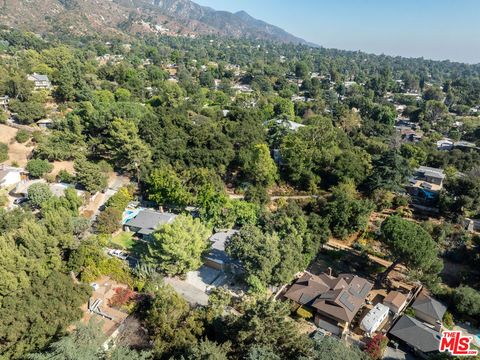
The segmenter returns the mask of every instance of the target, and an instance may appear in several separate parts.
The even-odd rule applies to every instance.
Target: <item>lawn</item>
[[[130,250],[135,244],[135,242],[133,239],[133,233],[127,232],[123,232],[123,231],[117,235],[113,237],[112,236],[111,242],[116,245],[126,250]]]

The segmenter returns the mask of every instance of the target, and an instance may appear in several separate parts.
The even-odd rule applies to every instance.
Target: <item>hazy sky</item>
[[[250,15],[278,26],[295,35],[328,48],[334,48],[363,51],[380,54],[399,55],[411,57],[423,57],[431,59],[459,61],[473,63],[480,63],[480,0],[193,0],[202,5],[206,5],[218,10],[239,11],[246,10]]]

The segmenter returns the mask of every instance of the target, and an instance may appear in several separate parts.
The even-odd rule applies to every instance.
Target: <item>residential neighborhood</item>
[[[450,61],[433,55],[425,44],[414,47],[424,36],[411,36],[404,45],[391,32],[404,36],[406,29],[420,29],[410,19],[419,15],[432,29],[426,32],[438,53],[453,46],[448,40],[457,16],[465,19],[474,52],[476,4],[463,1],[426,8],[422,1],[401,9],[377,0],[349,4],[326,2],[266,2],[252,7],[284,21],[303,21],[316,29],[311,36],[336,38],[355,23],[358,29],[345,34],[351,45],[335,49],[326,41],[318,46],[263,21],[231,7],[250,8],[234,0],[218,10],[186,0],[143,2],[49,1],[5,1],[0,17],[0,359],[199,360],[390,360],[479,358],[480,344],[480,67],[471,61],[455,62],[464,44],[458,36]],[[377,31],[366,43],[357,40],[372,28]],[[373,51],[370,44],[386,41],[388,46]],[[437,11],[451,9],[451,16],[437,18]]]

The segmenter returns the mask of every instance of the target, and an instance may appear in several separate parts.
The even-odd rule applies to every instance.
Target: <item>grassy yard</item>
[[[133,239],[133,233],[127,232],[122,232],[117,235],[113,237],[112,236],[111,242],[116,245],[126,250],[130,250],[135,244],[135,242]]]

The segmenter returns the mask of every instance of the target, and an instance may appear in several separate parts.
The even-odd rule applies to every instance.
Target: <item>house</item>
[[[48,90],[52,88],[51,82],[50,81],[47,75],[37,74],[38,73],[33,73],[27,77],[28,80],[34,82],[35,88],[37,90],[46,89]]]
[[[441,337],[440,333],[426,326],[418,320],[406,315],[403,315],[390,330],[389,335],[399,340],[411,348],[419,357],[427,358],[432,354],[438,351]]]
[[[360,324],[360,328],[367,334],[371,336],[376,332],[385,321],[388,317],[389,311],[388,307],[380,303],[378,303],[372,308],[362,320]]]
[[[40,119],[42,120],[38,120],[36,123],[40,128],[45,129],[49,129],[53,127],[54,123],[52,119]]]
[[[232,236],[238,232],[237,230],[229,230],[227,231],[217,232],[210,237],[209,241],[211,245],[210,249],[207,255],[204,256],[204,261],[205,265],[218,270],[227,271],[225,270],[234,271],[237,267],[237,269],[241,266],[230,258],[225,251],[225,245],[227,240]]]
[[[150,209],[142,209],[134,214],[136,215],[125,221],[124,225],[124,229],[134,233],[141,238],[145,240],[149,240],[150,235],[160,226],[172,223],[177,215],[170,213],[160,212]]]
[[[439,331],[441,329],[442,321],[444,315],[447,309],[447,307],[438,301],[423,293],[421,293],[416,299],[412,306],[415,311],[415,316],[416,318],[436,327]]]
[[[316,325],[334,334],[339,335],[349,328],[348,327],[364,304],[366,298],[373,286],[369,281],[352,274],[342,274],[336,277],[326,274],[314,275],[305,272],[287,291],[284,296],[301,306],[307,307],[311,309],[315,312],[315,316],[314,320]]]
[[[24,177],[24,170],[20,168],[12,167],[1,165],[0,168],[0,189],[7,189],[20,183]]]
[[[392,313],[396,315],[400,313],[405,307],[407,305],[408,297],[408,296],[398,291],[390,291],[383,301],[383,304],[389,308]]]
[[[9,96],[5,95],[6,96],[0,96],[0,107],[2,107],[6,109],[8,105],[9,101]]]
[[[411,195],[414,203],[429,206],[434,206],[437,202],[439,194],[443,187],[443,182],[445,178],[445,174],[442,169],[420,166],[416,171],[413,177],[410,178],[409,183],[406,188],[407,192]]]
[[[286,127],[288,129],[295,132],[299,130],[301,128],[305,127],[306,125],[292,121],[283,119],[275,119],[277,120],[267,121],[263,124],[266,125],[271,125],[272,123],[275,124]]]
[[[476,146],[476,144],[471,142],[463,141],[458,141],[454,143],[454,147],[463,150],[471,150],[469,149],[479,150],[480,148]]]
[[[437,141],[437,150],[446,151],[452,150],[454,146],[454,142],[451,139],[445,138],[444,139]]]
[[[49,185],[49,187],[54,196],[61,197],[65,195],[65,191],[70,188],[74,189],[77,195],[78,196],[83,199],[84,197],[85,199],[85,191],[75,189],[75,186],[71,184],[61,183],[54,183]]]
[[[472,232],[476,232],[480,231],[480,219],[474,219],[466,218],[463,222],[464,227],[467,231]]]

